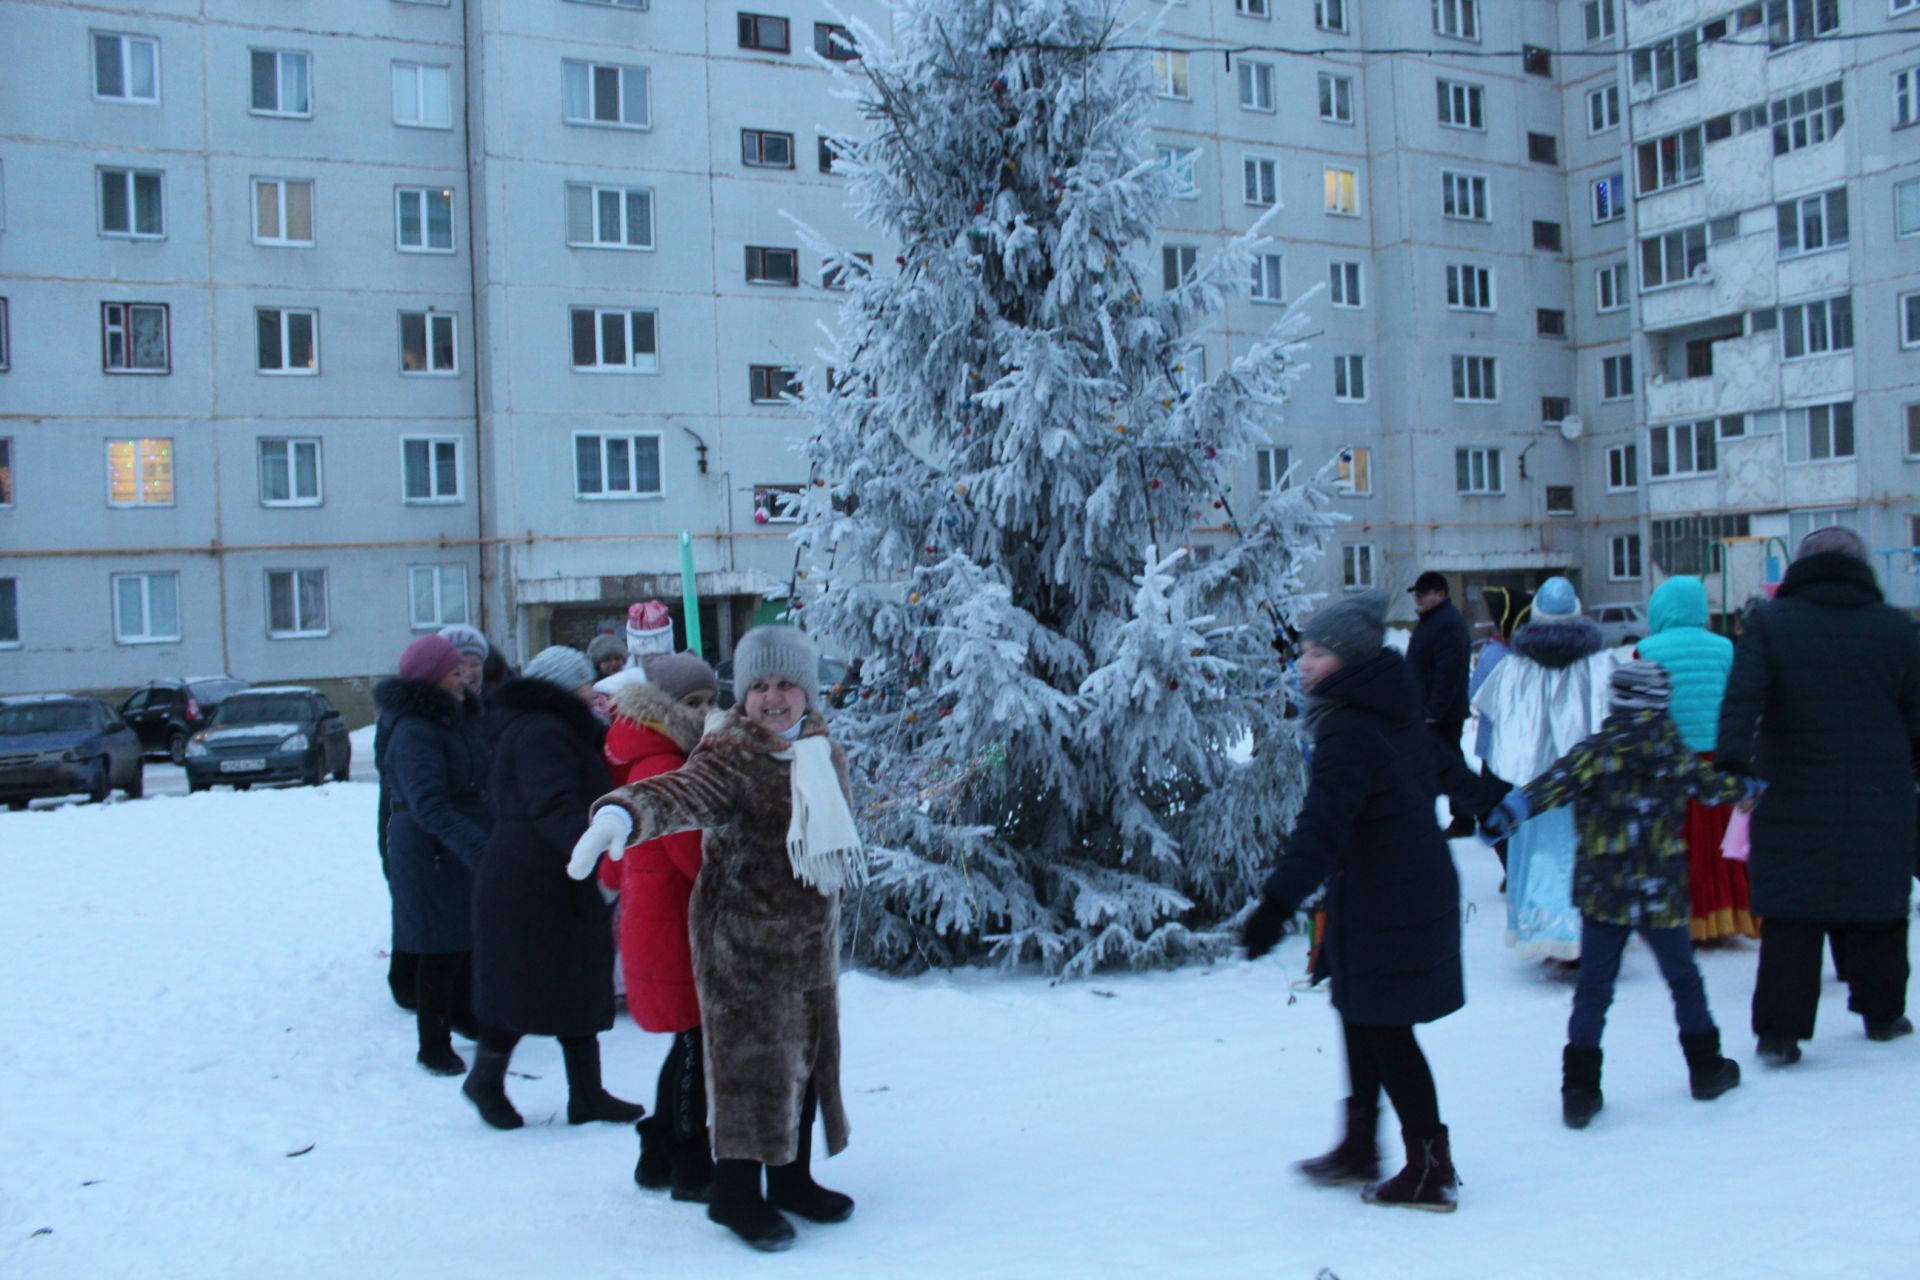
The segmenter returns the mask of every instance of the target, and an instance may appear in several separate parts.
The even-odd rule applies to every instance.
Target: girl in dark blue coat
[[[1457,1182],[1432,1076],[1412,1027],[1442,1017],[1463,1006],[1458,877],[1436,820],[1434,763],[1415,682],[1403,658],[1383,645],[1386,599],[1370,592],[1320,609],[1306,625],[1300,667],[1307,691],[1307,718],[1313,738],[1308,793],[1280,863],[1270,875],[1243,935],[1250,958],[1271,950],[1301,902],[1326,883],[1327,931],[1321,953],[1330,970],[1332,1003],[1342,1016],[1351,1085],[1345,1137],[1333,1151],[1299,1166],[1310,1178],[1326,1184],[1367,1183],[1362,1195],[1370,1202],[1447,1212],[1455,1209]],[[1378,1114],[1383,1089],[1401,1118],[1407,1164],[1395,1177],[1379,1183]]]

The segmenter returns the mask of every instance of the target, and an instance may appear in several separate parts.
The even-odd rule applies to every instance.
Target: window
[[[454,251],[452,204],[453,191],[449,188],[397,188],[396,193],[396,248],[403,252],[450,253]]]
[[[177,573],[112,574],[116,640],[123,644],[174,642],[180,639],[179,581]]]
[[[756,523],[797,524],[803,519],[800,507],[805,486],[796,484],[761,484],[753,487],[754,516]]]
[[[748,283],[797,287],[799,280],[799,257],[797,249],[755,246],[745,247],[745,278]]]
[[[159,99],[159,43],[151,38],[125,34],[94,32],[92,36],[93,60],[93,93],[97,99],[130,103],[157,103]]]
[[[789,394],[798,394],[801,389],[797,370],[778,366],[764,365],[749,365],[750,399],[753,403],[782,403]]]
[[[311,180],[257,179],[252,180],[254,219],[254,243],[267,246],[286,247],[311,247],[314,243],[313,220],[313,184]]]
[[[1564,310],[1543,308],[1536,311],[1536,328],[1538,336],[1554,338],[1565,338],[1567,334],[1565,314]]]
[[[448,66],[395,61],[392,65],[393,122],[402,126],[446,129],[451,127],[450,90],[450,70]]]
[[[1251,297],[1254,302],[1280,303],[1285,301],[1283,254],[1277,253],[1262,253],[1255,256],[1252,268]]]
[[[1905,452],[1908,457],[1920,457],[1920,401],[1904,406],[1903,410],[1905,429]]]
[[[403,502],[408,504],[451,503],[461,501],[460,442],[457,437],[407,437],[402,439],[403,469]]]
[[[14,480],[13,443],[10,438],[0,436],[0,508],[10,507],[14,505]]]
[[[1447,304],[1449,309],[1460,310],[1490,311],[1494,310],[1493,277],[1489,268],[1468,264],[1447,264],[1446,269]]]
[[[1686,283],[1707,264],[1707,246],[1706,227],[1701,224],[1645,238],[1641,242],[1642,268],[1640,286],[1643,293],[1666,286]]]
[[[829,174],[833,172],[833,167],[836,141],[831,137],[823,135],[817,138],[817,166],[820,173]],[[844,147],[846,143],[837,144]]]
[[[1596,311],[1602,314],[1626,309],[1628,302],[1628,264],[1624,260],[1597,269],[1595,273],[1596,289]]]
[[[1779,324],[1782,341],[1782,353],[1784,360],[1853,349],[1853,331],[1850,294],[1811,302],[1785,305],[1780,309]]]
[[[822,288],[832,290],[845,290],[862,280],[870,277],[873,260],[873,254],[862,252],[851,254],[852,262],[836,262],[830,259],[822,266],[821,281]]]
[[[1357,175],[1355,171],[1327,166],[1324,170],[1324,196],[1326,213],[1343,216],[1358,216]]]
[[[169,308],[162,304],[114,302],[102,304],[103,370],[109,373],[166,373],[170,371]]]
[[[1319,116],[1322,120],[1351,125],[1354,121],[1353,98],[1353,82],[1350,76],[1321,72],[1318,76],[1318,92]]]
[[[1589,92],[1586,96],[1588,128],[1589,135],[1601,133],[1618,127],[1621,118],[1619,85],[1615,84]]]
[[[1717,425],[1714,419],[1658,426],[1649,428],[1649,475],[1654,479],[1709,474],[1717,471]]]
[[[1845,187],[1803,198],[1782,202],[1776,206],[1779,256],[1783,258],[1845,245],[1849,242],[1849,220]]]
[[[1271,16],[1269,8],[1269,0],[1235,0],[1235,12],[1239,15],[1262,18],[1267,18]]]
[[[1654,563],[1668,574],[1720,573],[1722,562],[1722,539],[1751,536],[1751,517],[1745,514],[1713,516],[1691,516],[1652,521],[1652,555]]]
[[[1499,449],[1470,447],[1456,449],[1456,489],[1462,495],[1489,495],[1500,494],[1504,491],[1501,453]]]
[[[1899,70],[1892,76],[1894,98],[1893,127],[1900,128],[1920,122],[1920,65]]]
[[[1290,487],[1288,476],[1292,464],[1290,448],[1261,447],[1255,449],[1256,492],[1262,494]]]
[[[1367,397],[1364,355],[1344,354],[1333,356],[1333,370],[1336,401],[1363,402]]]
[[[1556,426],[1571,414],[1571,401],[1565,396],[1542,396],[1541,401],[1541,421],[1544,426]]]
[[[1530,162],[1551,165],[1558,165],[1557,146],[1557,138],[1553,135],[1530,131],[1527,135],[1528,158]]]
[[[743,49],[784,54],[791,52],[789,21],[782,17],[744,13],[737,14],[738,46]]]
[[[650,309],[574,307],[570,309],[572,364],[574,371],[654,373],[658,371],[657,332],[657,313]]]
[[[576,493],[578,497],[595,499],[656,497],[661,495],[660,460],[660,438],[657,434],[620,435],[576,434],[573,438],[575,451]]]
[[[1642,577],[1640,534],[1613,535],[1609,540],[1609,579],[1613,581],[1636,581]]]
[[[1920,178],[1899,183],[1894,187],[1896,234],[1901,237],[1920,235]]]
[[[1159,163],[1170,175],[1172,195],[1177,198],[1192,199],[1198,196],[1197,164],[1200,153],[1198,148],[1163,145],[1155,148]]]
[[[1270,158],[1246,155],[1243,159],[1243,186],[1245,203],[1254,206],[1275,206],[1279,201],[1278,187],[1279,183],[1277,160]]]
[[[307,118],[311,116],[310,57],[306,52],[255,49],[250,51],[251,71],[251,114]]]
[[[1454,355],[1451,360],[1452,393],[1454,401],[1470,403],[1491,403],[1498,400],[1497,361],[1495,357]]]
[[[327,577],[325,569],[267,570],[267,616],[269,636],[273,638],[293,638],[323,636],[328,633],[327,598]]]
[[[1704,135],[1702,127],[1695,126],[1637,146],[1638,190],[1642,195],[1700,180],[1703,172]]]
[[[1551,60],[1551,51],[1543,47],[1532,45],[1523,45],[1522,50],[1523,69],[1528,74],[1548,78],[1552,77]]]
[[[318,316],[316,311],[272,308],[256,309],[257,335],[257,371],[264,374],[317,376]]]
[[[159,238],[165,235],[164,216],[163,175],[162,171],[103,168],[98,171],[100,187],[100,235],[136,238]]]
[[[1162,252],[1163,274],[1163,287],[1169,291],[1177,288],[1193,275],[1197,267],[1197,246],[1168,244],[1163,246]]]
[[[404,375],[452,375],[458,372],[457,357],[456,316],[450,313],[402,311],[399,315],[400,349],[400,372]]]
[[[321,499],[321,441],[316,438],[262,438],[258,442],[259,498],[261,505],[272,507],[320,505]]]
[[[1854,457],[1855,452],[1854,407],[1851,401],[1789,410],[1786,416],[1788,458],[1790,462],[1821,461]]]
[[[1839,30],[1838,0],[1767,0],[1766,14],[1769,43],[1775,48],[1809,40]]]
[[[813,26],[814,50],[820,57],[836,61],[855,61],[859,56],[849,29],[841,25],[817,22]]]
[[[750,129],[741,129],[742,164],[746,166],[790,170],[794,168],[794,136],[789,133]]]
[[[1630,399],[1634,393],[1633,382],[1632,355],[1604,356],[1601,361],[1602,387],[1602,399],[1608,401]]]
[[[1485,176],[1453,171],[1443,171],[1441,175],[1443,191],[1443,213],[1446,218],[1489,222],[1488,180]]]
[[[470,622],[466,568],[459,565],[415,565],[408,568],[410,626],[416,630],[436,630],[442,627]]]
[[[1275,111],[1274,82],[1274,68],[1270,63],[1245,60],[1238,63],[1237,74],[1239,104],[1243,109],[1264,112]]]
[[[1314,16],[1315,24],[1318,28],[1343,34],[1349,32],[1349,25],[1347,12],[1348,0],[1314,0]]]
[[[1478,0],[1431,0],[1432,23],[1435,34],[1476,41],[1479,37],[1478,12]]]
[[[1591,182],[1592,221],[1596,225],[1620,219],[1624,214],[1623,174],[1615,173]]]
[[[1920,346],[1920,292],[1911,292],[1900,296],[1897,303],[1899,316],[1901,347],[1909,349]]]
[[[1443,126],[1476,130],[1485,129],[1484,106],[1484,88],[1479,85],[1441,79],[1436,81],[1436,91],[1438,103],[1438,120]]]
[[[1330,304],[1336,307],[1359,308],[1364,306],[1361,267],[1360,262],[1344,261],[1333,261],[1329,265]]]
[[[0,647],[12,647],[20,644],[17,579],[0,577]]]
[[[1557,221],[1533,220],[1531,225],[1533,247],[1540,249],[1556,252],[1562,249],[1562,227]]]
[[[1374,547],[1370,544],[1344,544],[1342,548],[1342,583],[1345,590],[1356,591],[1372,588],[1374,581]]]
[[[1634,85],[1644,93],[1659,94],[1694,82],[1698,77],[1698,31],[1691,29],[1655,43],[1635,48],[1631,54],[1630,71]]]
[[[10,371],[10,345],[8,323],[8,299],[0,296],[0,372]]]
[[[601,186],[571,183],[566,185],[567,243],[577,247],[636,249],[654,249],[653,194],[649,188]]]
[[[1152,69],[1156,96],[1183,100],[1190,98],[1189,55],[1182,51],[1155,51],[1152,56]]]
[[[1612,37],[1615,33],[1615,19],[1613,0],[1585,0],[1582,6],[1585,25],[1586,40],[1591,43]]]
[[[173,441],[168,438],[108,440],[107,447],[109,488],[108,503],[111,508],[126,508],[148,506],[171,506],[174,502]]]
[[[1606,452],[1606,487],[1608,492],[1622,492],[1638,489],[1638,470],[1637,445],[1626,444],[1609,447]]]
[[[563,121],[573,124],[636,128],[650,127],[649,72],[642,67],[563,60]]]
[[[1747,127],[1771,127],[1774,155],[1782,155],[1823,142],[1836,135],[1845,121],[1843,80],[1837,79],[1827,84],[1792,94],[1745,113]]]
[[[1371,493],[1370,466],[1370,449],[1362,446],[1352,446],[1342,450],[1336,459],[1334,482],[1336,489],[1351,495],[1365,495]]]

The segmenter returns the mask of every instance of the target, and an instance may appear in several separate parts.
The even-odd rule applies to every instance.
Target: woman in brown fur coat
[[[846,801],[844,754],[831,742],[819,711],[818,650],[792,627],[768,626],[750,631],[735,651],[735,682],[742,701],[709,731],[682,769],[616,790],[596,804],[593,822],[576,847],[570,873],[585,878],[600,857],[679,830],[704,829],[704,859],[689,908],[694,973],[703,1019],[712,1139],[716,1160],[707,1215],[759,1249],[782,1249],[795,1238],[782,1208],[815,1222],[841,1222],[853,1212],[852,1198],[816,1185],[810,1173],[811,1131],[817,1107],[830,1156],[846,1146],[848,1126],[840,1092],[837,984],[839,890],[861,874],[860,849]]]

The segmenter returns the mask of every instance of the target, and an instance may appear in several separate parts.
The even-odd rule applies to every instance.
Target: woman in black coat
[[[481,1028],[480,1047],[463,1089],[488,1124],[508,1130],[524,1123],[505,1093],[504,1079],[512,1051],[523,1035],[553,1035],[561,1041],[569,1086],[568,1122],[616,1121],[631,1124],[645,1116],[644,1108],[609,1095],[602,1086],[597,1035],[614,1025],[613,950],[610,909],[594,881],[578,882],[566,873],[573,845],[587,827],[589,806],[605,792],[610,778],[601,753],[605,727],[591,711],[593,668],[583,653],[554,645],[530,661],[523,676],[499,686],[489,707],[497,729],[492,776],[494,829],[475,881],[472,905],[475,934],[473,1006]]]
[[[393,950],[417,955],[414,998],[419,1042],[417,1062],[433,1074],[457,1075],[467,1066],[451,1048],[449,1028],[456,1019],[464,1022],[465,973],[472,945],[471,904],[473,874],[488,840],[488,750],[473,705],[467,699],[461,651],[437,634],[416,639],[401,656],[398,677],[381,682],[374,692],[387,737],[376,757],[388,803],[385,856],[393,907]]]
[[[1386,600],[1378,591],[1323,607],[1306,624],[1299,666],[1308,695],[1307,719],[1313,736],[1308,793],[1281,861],[1264,885],[1261,901],[1244,928],[1248,954],[1254,958],[1273,948],[1299,904],[1326,882],[1327,929],[1321,952],[1330,970],[1332,1003],[1342,1016],[1352,1095],[1347,1101],[1347,1133],[1335,1150],[1299,1166],[1311,1179],[1328,1184],[1363,1182],[1369,1202],[1443,1211],[1455,1209],[1457,1180],[1430,1070],[1412,1029],[1463,1006],[1458,877],[1436,821],[1434,765],[1417,686],[1403,658],[1383,646]],[[1383,1087],[1401,1120],[1408,1164],[1395,1177],[1379,1183],[1378,1103]]]

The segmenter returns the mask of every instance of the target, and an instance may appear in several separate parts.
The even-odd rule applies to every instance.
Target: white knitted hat
[[[765,625],[749,630],[735,649],[733,683],[735,698],[744,703],[746,691],[754,681],[767,676],[784,676],[800,685],[811,708],[819,703],[819,651],[810,638],[794,627],[783,625]]]

